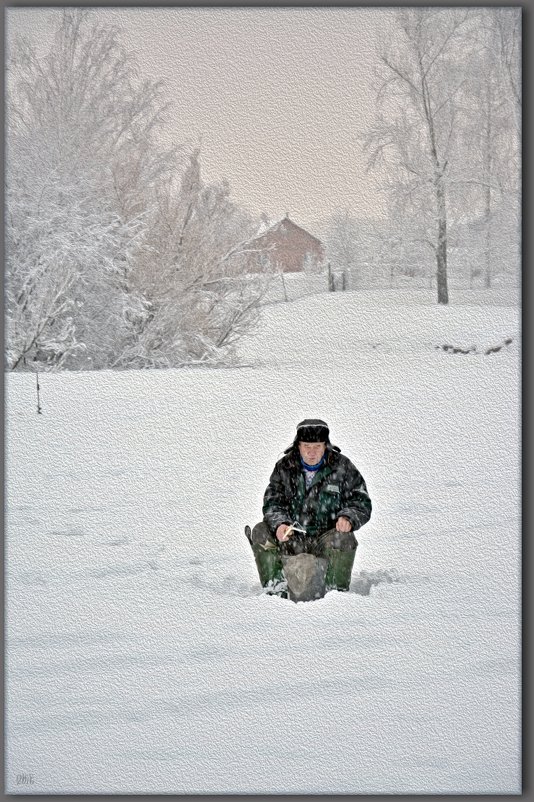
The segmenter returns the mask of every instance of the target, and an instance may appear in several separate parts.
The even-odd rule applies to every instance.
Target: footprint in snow
[[[103,579],[109,577],[132,576],[139,575],[147,571],[147,565],[151,568],[154,568],[149,564],[135,566],[134,565],[112,566],[92,569],[82,572],[85,576]]]
[[[51,530],[49,533],[50,535],[66,537],[84,537],[86,533],[82,530]]]

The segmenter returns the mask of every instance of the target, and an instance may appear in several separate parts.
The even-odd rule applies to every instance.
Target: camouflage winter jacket
[[[355,531],[370,520],[372,506],[363,477],[349,459],[340,453],[337,447],[328,445],[325,454],[325,463],[317,472],[309,488],[307,489],[298,451],[291,451],[277,462],[264,495],[263,510],[264,519],[273,535],[281,523],[291,523],[297,520],[306,530],[309,535],[314,536],[334,527],[337,518],[343,516],[349,519]]]

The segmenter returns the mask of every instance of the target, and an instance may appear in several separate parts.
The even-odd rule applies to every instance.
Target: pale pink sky
[[[227,176],[235,200],[256,214],[263,210],[275,218],[288,212],[296,222],[312,228],[339,208],[349,207],[356,216],[381,216],[383,203],[374,175],[365,173],[365,163],[355,134],[373,119],[375,101],[373,70],[377,63],[375,52],[377,38],[388,24],[392,11],[378,8],[321,9],[305,8],[100,8],[93,11],[100,20],[123,28],[123,43],[136,54],[143,73],[152,78],[163,78],[172,105],[168,137],[177,143],[202,137],[203,176],[207,181]],[[7,9],[7,34],[20,30],[34,35],[46,42],[59,9]]]

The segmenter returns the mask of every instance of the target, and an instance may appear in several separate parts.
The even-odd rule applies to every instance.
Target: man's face
[[[309,465],[315,465],[320,462],[325,452],[326,447],[326,443],[320,442],[315,442],[311,443],[305,442],[300,442],[298,444],[300,455],[305,462]]]

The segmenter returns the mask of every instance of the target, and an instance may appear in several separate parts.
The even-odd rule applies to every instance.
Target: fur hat
[[[294,443],[296,444],[300,442],[318,442],[329,443],[329,429],[327,423],[319,419],[305,419],[298,424],[296,437]]]

